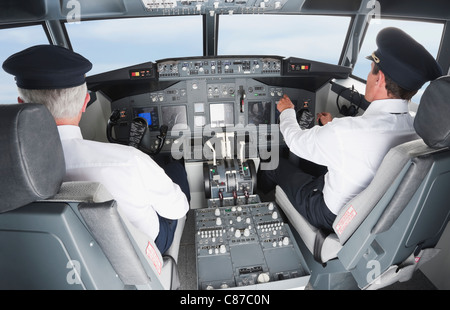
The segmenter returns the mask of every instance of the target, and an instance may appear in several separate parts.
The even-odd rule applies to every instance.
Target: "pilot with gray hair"
[[[296,119],[295,106],[286,95],[279,101],[277,108],[280,113],[280,130],[291,153],[298,157],[321,167],[325,172],[313,173],[284,158],[280,158],[279,166],[273,170],[260,170],[258,174],[258,188],[264,192],[270,192],[277,184],[282,188],[297,211],[314,226],[325,231],[333,231],[332,225],[340,209],[369,185],[387,152],[393,147],[418,138],[413,126],[413,118],[409,112],[408,105],[410,100],[425,83],[435,79],[442,75],[441,69],[434,58],[424,47],[403,31],[397,28],[385,28],[378,33],[376,40],[378,49],[367,57],[371,62],[371,69],[367,78],[365,98],[371,104],[361,116],[332,119],[330,113],[318,113],[318,119],[324,126],[315,126],[309,129],[301,129]]]
[[[173,175],[168,176],[164,170],[150,157],[134,147],[87,140],[83,139],[79,123],[90,99],[85,80],[85,75],[92,67],[91,62],[82,56],[63,47],[52,45],[39,45],[28,48],[9,57],[3,64],[3,69],[14,76],[18,87],[19,97],[17,101],[43,104],[47,107],[55,119],[62,143],[66,166],[66,175],[64,181],[90,181],[102,183],[112,195],[125,215],[131,223],[153,240],[162,254],[171,246],[178,219],[184,217],[189,208],[190,193],[185,170],[181,165],[181,169],[169,169],[170,173],[176,171]]]

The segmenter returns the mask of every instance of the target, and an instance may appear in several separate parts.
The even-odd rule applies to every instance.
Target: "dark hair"
[[[386,86],[387,93],[396,99],[400,99],[409,100],[416,94],[418,90],[412,91],[405,90],[405,89],[401,87],[396,83],[387,75],[383,72],[385,76]],[[372,74],[377,74],[381,70],[375,62],[373,67]]]

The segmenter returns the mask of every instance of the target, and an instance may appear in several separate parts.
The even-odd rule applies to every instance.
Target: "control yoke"
[[[166,137],[168,129],[168,125],[160,125],[160,134],[155,137],[159,140],[157,149],[153,151],[143,146],[141,143],[144,137],[148,131],[148,124],[146,120],[141,117],[137,117],[133,119],[130,125],[130,131],[129,136],[128,143],[115,139],[112,135],[112,131],[113,127],[120,124],[120,110],[114,110],[111,114],[107,124],[107,138],[109,142],[127,145],[134,147],[152,156],[157,155],[161,150],[165,142]]]

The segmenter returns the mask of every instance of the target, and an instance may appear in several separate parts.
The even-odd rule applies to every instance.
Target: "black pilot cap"
[[[428,81],[434,80],[442,75],[442,69],[431,54],[420,44],[402,30],[392,27],[381,30],[377,36],[376,41],[378,49],[366,58],[375,62],[383,73],[387,75],[402,88],[409,91],[415,91],[419,89]]]
[[[82,56],[63,47],[54,45],[38,45],[26,49],[11,56],[5,60],[2,67],[7,72],[15,76],[17,86],[24,89],[56,89],[69,88],[81,85],[85,82],[85,75],[92,67],[92,63]]]

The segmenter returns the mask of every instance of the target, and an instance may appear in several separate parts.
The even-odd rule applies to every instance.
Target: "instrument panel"
[[[159,134],[160,125],[168,125],[168,135],[163,151],[170,151],[180,136],[180,132],[186,138],[198,139],[203,140],[211,137],[217,132],[238,133],[246,131],[246,136],[255,136],[261,131],[258,141],[264,145],[271,141],[275,141],[273,134],[280,135],[272,132],[274,128],[270,126],[278,123],[279,113],[276,109],[276,105],[286,91],[298,106],[299,97],[303,108],[309,108],[314,115],[315,101],[315,94],[304,90],[287,89],[282,87],[267,85],[250,78],[230,78],[218,80],[202,78],[177,82],[166,89],[123,98],[112,103],[112,109],[120,110],[122,125],[116,127],[115,133],[119,140],[127,141],[129,130],[127,125],[136,117],[146,118],[150,134],[154,136]],[[148,148],[153,149],[157,146],[149,142]]]
[[[154,63],[146,63],[109,72],[87,78],[88,88],[92,91],[102,91],[111,101],[111,111],[120,116],[113,130],[114,142],[126,144],[130,135],[131,122],[136,118],[146,119],[147,131],[140,143],[148,150],[160,148],[161,141],[155,138],[159,135],[162,127],[167,128],[167,136],[161,149],[162,152],[178,153],[186,159],[204,159],[204,144],[212,138],[220,136],[223,142],[216,156],[236,156],[244,143],[246,155],[251,151],[248,147],[265,148],[283,144],[278,128],[279,113],[276,108],[277,103],[284,94],[288,95],[295,105],[299,118],[304,111],[308,111],[310,115],[315,115],[316,91],[334,77],[345,78],[350,73],[350,69],[303,59],[293,58],[284,59],[277,56],[220,56],[161,60]],[[301,123],[302,127],[312,127],[315,123],[313,118]]]

